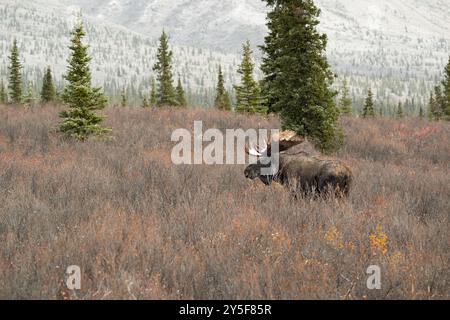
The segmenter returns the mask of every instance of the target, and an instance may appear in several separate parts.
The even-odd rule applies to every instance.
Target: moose
[[[294,131],[284,131],[271,137],[268,143],[266,140],[261,148],[253,146],[246,147],[246,153],[252,156],[258,157],[258,163],[249,165],[245,170],[245,177],[252,180],[259,178],[263,183],[269,186],[274,182],[280,183],[281,185],[292,188],[296,191],[305,194],[326,194],[331,192],[340,196],[348,196],[350,191],[353,175],[349,167],[338,160],[329,160],[321,157],[313,156],[306,152],[302,152],[295,154],[287,154],[286,151],[305,142],[305,138],[298,136]],[[271,170],[273,156],[279,157],[279,165],[277,170]],[[278,143],[278,151],[273,151],[272,147],[274,143]]]

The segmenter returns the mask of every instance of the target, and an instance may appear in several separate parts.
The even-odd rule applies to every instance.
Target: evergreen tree
[[[127,98],[127,92],[125,87],[123,87],[121,94],[121,106],[123,107],[127,107],[128,103]]]
[[[399,102],[397,109],[397,118],[401,119],[404,118],[404,111],[403,106],[401,102]]]
[[[238,112],[257,113],[266,114],[268,110],[267,109],[262,98],[260,85],[253,79],[254,68],[254,64],[252,61],[252,52],[250,43],[248,40],[243,46],[243,57],[241,65],[239,67],[238,72],[241,76],[241,83],[239,86],[235,86],[237,103],[236,110]]]
[[[342,91],[342,95],[339,101],[339,106],[341,113],[347,115],[351,115],[352,113],[352,100],[350,97],[350,95],[347,80],[344,80]]]
[[[268,15],[268,24],[269,34],[265,39],[265,44],[262,48],[265,54],[262,67],[265,77],[263,85],[264,93],[270,112],[280,112],[283,128],[296,131],[299,135],[309,136],[316,145],[323,150],[331,150],[341,145],[343,137],[342,131],[338,123],[340,113],[334,101],[336,94],[331,88],[334,78],[325,54],[327,43],[327,36],[318,32],[317,28],[321,11],[317,8],[312,0],[264,0],[272,9]]]
[[[442,81],[443,89],[443,103],[442,101],[443,108],[442,112],[447,120],[450,120],[450,59],[449,57],[449,61],[444,71],[444,80]]]
[[[149,107],[149,103],[146,95],[144,95],[143,98],[142,106],[143,108],[147,108]]]
[[[435,103],[433,115],[433,118],[438,121],[442,119],[444,111],[445,102],[445,98],[442,93],[442,89],[440,85],[436,85],[434,91],[435,98]]]
[[[185,92],[181,82],[181,80],[179,77],[176,91],[176,97],[177,105],[181,107],[187,107],[187,102]]]
[[[152,69],[157,72],[158,89],[157,102],[157,106],[172,106],[177,105],[176,94],[173,85],[172,62],[173,54],[169,47],[169,39],[164,30],[159,40],[160,44],[157,53],[157,61]]]
[[[52,74],[51,69],[52,68],[48,67],[45,74],[43,79],[43,83],[41,93],[41,100],[43,103],[47,103],[54,102],[56,99],[56,89],[53,82],[53,78]]]
[[[228,91],[225,91],[223,95],[219,101],[218,100],[218,104],[217,104],[220,110],[232,111],[233,109],[232,103],[230,95]],[[265,112],[266,114],[267,112],[267,108]]]
[[[8,68],[9,72],[9,86],[11,102],[16,104],[21,103],[22,99],[22,75],[21,73],[22,69],[22,65],[20,62],[19,52],[16,39],[14,39],[10,57],[9,56],[10,64]]]
[[[91,73],[89,65],[91,58],[88,54],[88,46],[82,43],[85,33],[83,24],[80,20],[76,25],[72,33],[71,45],[69,47],[71,53],[67,74],[64,76],[68,83],[61,98],[70,110],[59,113],[62,120],[58,129],[69,137],[84,141],[93,135],[100,136],[110,132],[110,130],[102,127],[100,125],[104,118],[96,114],[95,111],[106,108],[107,101],[100,88],[93,88],[91,82]]]
[[[425,113],[423,108],[424,107],[420,106],[419,113],[419,118],[423,119],[425,117]]]
[[[433,92],[431,92],[429,101],[428,110],[429,110],[428,115],[430,121],[433,120],[438,120],[437,117],[437,111],[438,107],[435,99],[434,96]]]
[[[371,89],[369,87],[368,95],[365,101],[363,112],[363,117],[366,118],[371,117],[375,117],[374,103],[374,99],[373,94]]]
[[[151,83],[151,88],[150,101],[150,105],[153,107],[157,105],[157,92],[156,83],[154,78],[152,78]]]
[[[232,109],[231,101],[228,92],[226,91],[225,84],[224,76],[223,75],[221,66],[219,66],[219,70],[218,81],[216,92],[215,107],[219,109],[220,110],[224,110],[231,111]]]
[[[5,104],[9,103],[8,102],[8,97],[3,80],[1,80],[0,85],[0,103]]]
[[[33,84],[31,81],[28,83],[26,95],[23,97],[23,101],[27,106],[31,106],[34,104],[35,100],[33,88]]]

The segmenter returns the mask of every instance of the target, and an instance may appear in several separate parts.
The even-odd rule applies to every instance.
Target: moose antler
[[[285,151],[291,148],[304,142],[305,138],[298,136],[296,132],[292,131],[284,131],[270,137],[268,144],[266,140],[264,140],[264,145],[262,148],[256,147],[252,144],[250,145],[250,149],[247,145],[246,149],[246,153],[252,156],[260,157],[266,155],[270,156],[271,152],[272,142],[279,142],[279,152]]]
[[[246,153],[252,156],[260,157],[263,156],[263,152],[262,154],[253,144],[250,145],[250,149],[247,145],[245,149]]]
[[[273,140],[279,142],[279,151],[281,152],[286,151],[294,147],[295,146],[302,144],[305,140],[305,138],[300,136],[296,133],[296,132],[288,130],[290,131],[284,131],[278,134],[279,135],[274,135]]]

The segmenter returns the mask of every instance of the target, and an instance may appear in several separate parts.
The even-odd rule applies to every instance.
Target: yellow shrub
[[[343,238],[341,232],[336,228],[338,227],[332,226],[327,232],[324,237],[328,245],[329,245],[337,249],[341,249],[344,247]]]
[[[384,255],[384,256],[388,254],[388,247],[389,239],[387,235],[388,234],[385,234],[381,225],[378,225],[374,233],[371,234],[369,238],[370,238],[370,243],[371,249],[374,255],[379,254]]]

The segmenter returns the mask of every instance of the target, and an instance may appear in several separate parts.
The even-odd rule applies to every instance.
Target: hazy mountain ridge
[[[408,97],[424,104],[429,91],[439,78],[450,51],[450,2],[441,0],[422,1],[418,0],[316,0],[317,4],[322,10],[320,30],[328,34],[329,42],[327,53],[334,70],[339,75],[349,77],[354,98],[363,97],[368,87],[373,86],[380,100],[390,101],[404,100]],[[128,28],[154,37],[164,28],[171,34],[175,43],[190,44],[212,48],[216,47],[236,53],[244,40],[250,39],[255,46],[262,43],[266,33],[265,18],[268,9],[262,0],[205,0],[201,1],[183,0],[107,0],[92,2],[84,0],[64,0],[69,3],[77,5],[90,14],[99,18],[124,25]]]
[[[261,0],[101,0],[96,1],[76,0],[36,0],[0,0],[0,10],[3,10],[0,39],[0,76],[6,76],[6,57],[13,35],[31,45],[23,46],[26,65],[31,78],[36,74],[39,79],[42,66],[46,64],[55,65],[58,77],[64,71],[67,57],[67,46],[73,13],[81,8],[88,23],[88,40],[92,46],[94,79],[116,93],[123,84],[133,85],[137,91],[147,90],[157,45],[156,41],[163,27],[170,35],[174,50],[176,74],[180,73],[186,87],[201,96],[208,95],[208,100],[212,99],[218,65],[222,64],[226,73],[228,87],[238,82],[236,71],[241,43],[248,38],[255,46],[262,43],[266,30],[265,23],[266,7]],[[327,52],[331,65],[338,76],[336,87],[345,76],[349,81],[354,99],[360,100],[364,97],[369,86],[374,88],[378,101],[384,104],[396,104],[398,100],[414,99],[416,103],[426,103],[430,89],[439,80],[450,51],[450,2],[441,0],[420,1],[416,0],[361,0],[357,1],[337,0],[317,0],[322,10],[320,30],[328,34],[329,42]],[[222,48],[218,52],[197,47]],[[188,44],[197,48],[183,46]]]
[[[216,47],[228,50],[239,50],[242,42],[248,39],[260,45],[266,32],[265,17],[268,9],[262,0],[101,0],[97,1],[83,0],[62,0],[66,3],[77,6],[89,14],[97,18],[120,24],[128,28],[155,38],[164,28],[172,34],[175,42],[190,45],[195,42],[197,46]],[[387,36],[403,37],[407,26],[410,33],[417,37],[434,36],[450,39],[450,2],[441,0],[360,0],[356,1],[346,0],[317,0],[316,3],[323,11],[321,29],[326,33],[338,31],[345,35],[352,34],[351,29],[355,28],[357,32],[364,30],[380,31]]]
[[[265,31],[265,6],[262,1],[246,0],[227,0],[223,1],[211,0],[107,0],[92,1],[82,0],[62,0],[67,4],[76,5],[88,14],[99,19],[116,23],[151,37],[157,37],[164,28],[171,34],[174,42],[186,45],[194,45],[209,48],[219,48],[228,51],[237,52],[245,40],[249,38],[253,42],[262,42]]]
[[[42,78],[44,69],[48,65],[53,66],[57,81],[62,81],[62,75],[66,70],[69,53],[70,34],[75,18],[76,7],[65,7],[55,2],[43,1],[9,1],[1,0],[0,7],[0,77],[6,80],[9,51],[13,38],[17,38],[23,63],[25,68],[24,75],[26,81],[31,80],[37,83]],[[90,51],[93,57],[92,64],[93,79],[95,84],[104,86],[108,93],[119,94],[125,84],[130,91],[130,95],[138,95],[149,90],[151,77],[155,75],[152,69],[155,61],[157,41],[108,22],[99,22],[85,15],[87,34],[86,40],[90,46]],[[239,60],[237,55],[220,53],[205,49],[173,45],[174,57],[174,81],[180,75],[186,89],[191,92],[201,96],[209,93],[211,100],[217,76],[218,68],[220,63],[224,69],[228,87],[236,81],[236,71]]]

